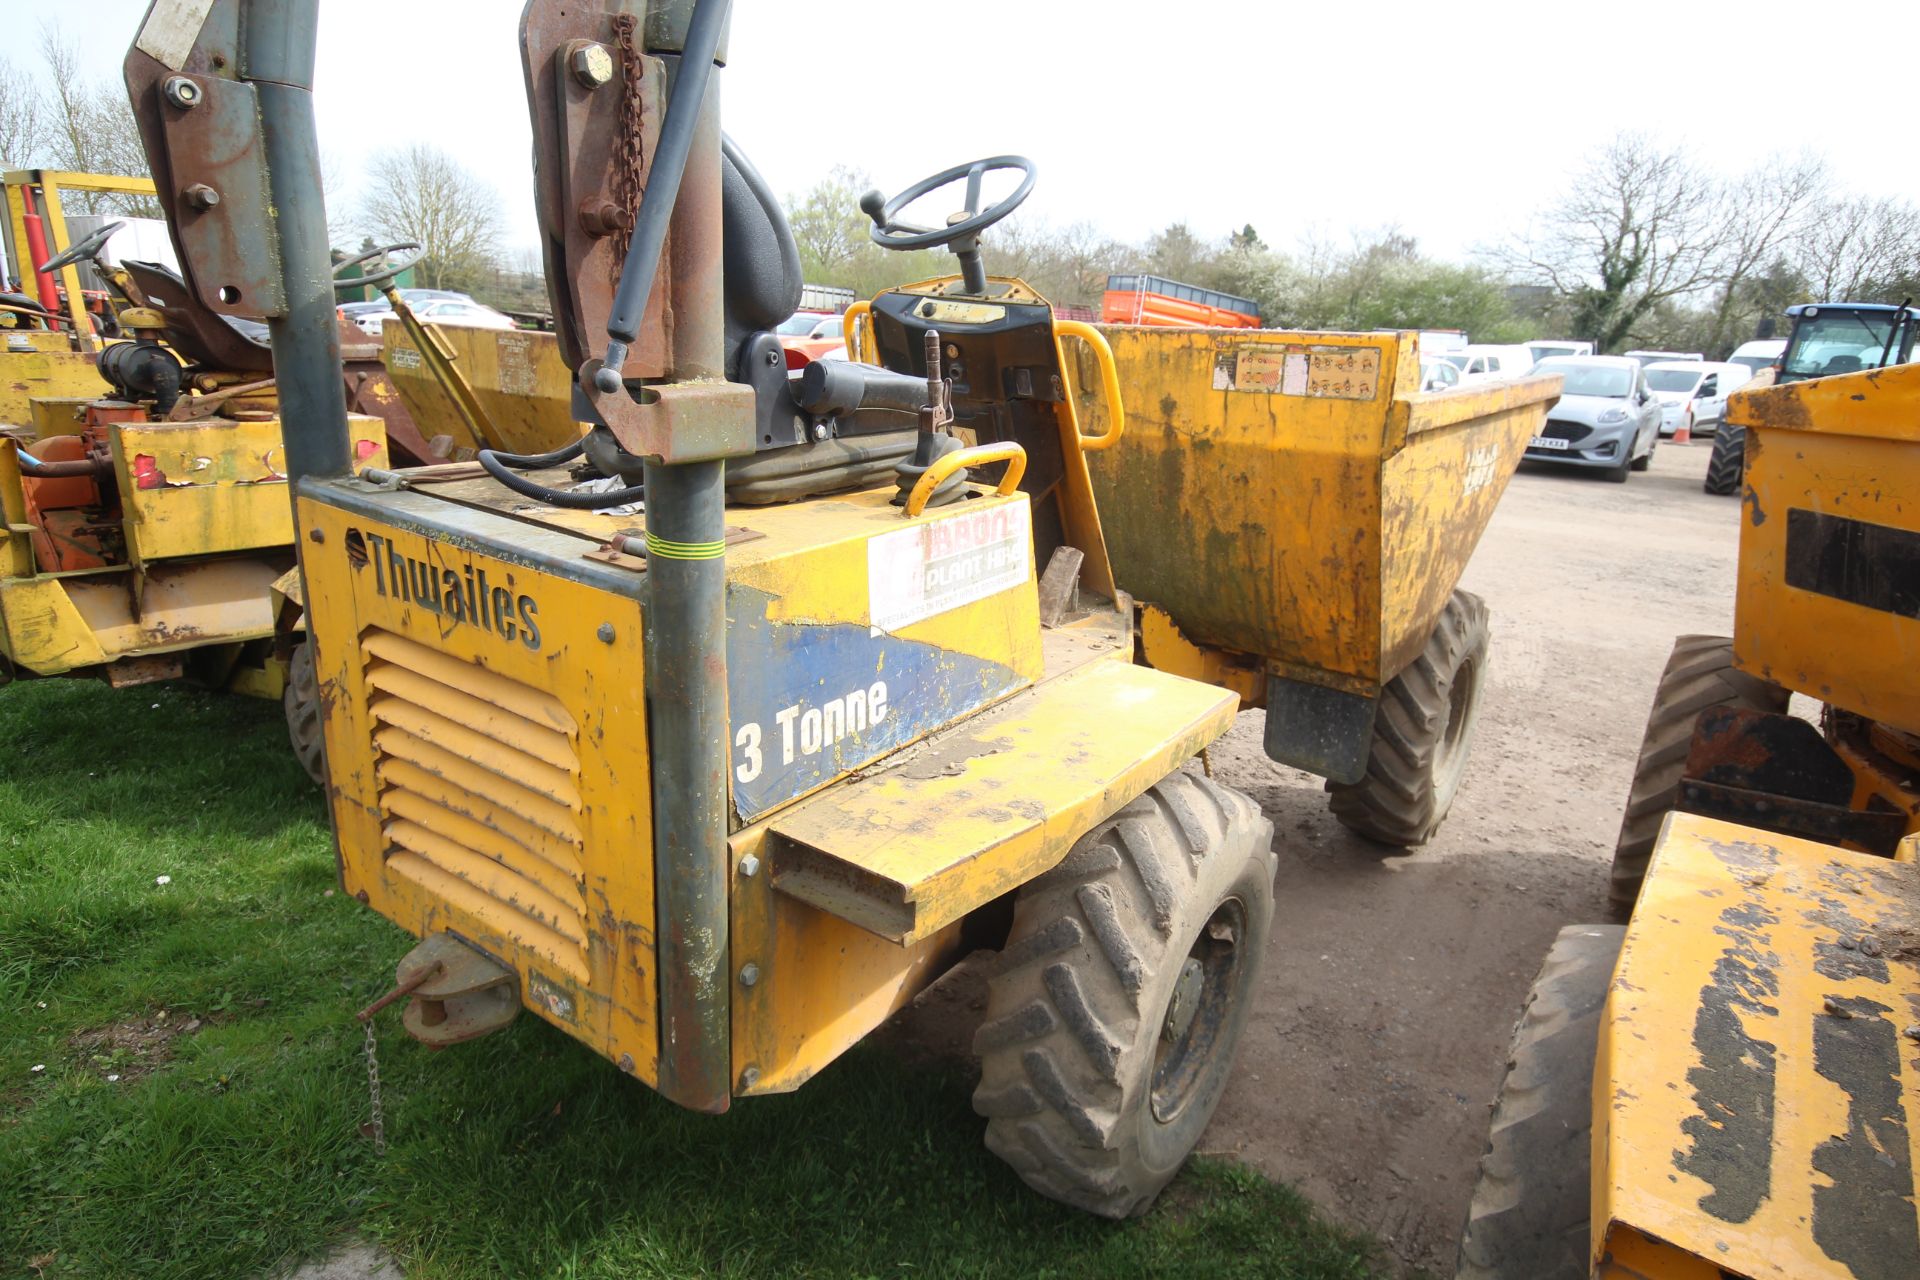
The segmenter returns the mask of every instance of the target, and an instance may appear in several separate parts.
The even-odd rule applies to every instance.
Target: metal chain
[[[364,1036],[364,1047],[370,1103],[370,1128],[376,1157],[384,1157],[386,1150],[382,1096],[377,1054],[377,1039],[373,1018],[363,1020]]]
[[[644,186],[645,158],[643,143],[644,118],[642,85],[645,67],[637,36],[638,20],[631,12],[614,16],[614,26],[619,50],[622,80],[622,100],[618,142],[619,152],[612,176],[615,202],[626,215],[624,224],[617,232],[614,277],[618,279],[630,246],[632,231]]]

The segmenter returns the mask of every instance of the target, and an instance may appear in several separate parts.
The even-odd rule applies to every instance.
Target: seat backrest
[[[234,373],[271,373],[272,355],[264,324],[258,321],[230,320],[203,305],[175,269],[158,262],[126,260],[121,263],[148,304],[165,317],[167,342],[188,362],[200,367]]]
[[[800,304],[803,282],[797,245],[778,199],[732,140],[722,136],[722,218],[724,241],[723,297],[727,376],[738,379],[740,356],[747,341],[756,333],[771,330],[794,314]]]

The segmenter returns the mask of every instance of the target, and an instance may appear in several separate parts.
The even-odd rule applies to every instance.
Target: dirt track
[[[1450,818],[1431,844],[1412,854],[1391,853],[1350,834],[1328,815],[1319,779],[1272,763],[1262,751],[1262,713],[1246,713],[1212,754],[1216,777],[1255,796],[1274,823],[1280,866],[1267,975],[1227,1094],[1199,1150],[1238,1158],[1301,1190],[1335,1217],[1377,1233],[1408,1268],[1448,1274],[1518,1006],[1552,938],[1562,924],[1604,919],[1606,871],[1650,700],[1675,635],[1731,632],[1738,503],[1700,492],[1709,446],[1660,446],[1650,471],[1621,486],[1572,470],[1524,467],[1506,494],[1462,584],[1488,600],[1494,626],[1488,687],[1466,779]],[[933,1017],[906,1015],[893,1032],[957,1054],[970,1037],[975,981],[963,970],[929,993]]]
[[[1508,490],[1462,584],[1488,600],[1494,626],[1488,687],[1466,780],[1448,822],[1427,848],[1397,856],[1350,835],[1327,815],[1318,782],[1263,757],[1260,713],[1245,714],[1214,757],[1218,775],[1257,797],[1275,823],[1280,866],[1269,974],[1231,1087],[1201,1149],[1234,1153],[1276,1178],[1296,1184],[1337,1217],[1377,1232],[1406,1264],[1448,1274],[1518,1006],[1555,932],[1565,923],[1604,919],[1606,871],[1652,694],[1676,634],[1731,632],[1739,504],[1701,493],[1708,445],[1660,447],[1650,470],[1621,487],[1573,470],[1525,467]]]

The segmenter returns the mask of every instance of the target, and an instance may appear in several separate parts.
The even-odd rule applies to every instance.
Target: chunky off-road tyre
[[[1622,926],[1574,925],[1561,929],[1534,983],[1511,1043],[1507,1073],[1493,1106],[1488,1140],[1462,1234],[1455,1280],[1586,1280],[1589,1270],[1592,1079],[1604,1001],[1625,932]]]
[[[1011,935],[990,971],[988,1010],[974,1041],[983,1068],[973,1107],[988,1120],[985,1143],[1043,1195],[1093,1213],[1117,1219],[1145,1211],[1192,1150],[1220,1099],[1246,1019],[1270,930],[1275,869],[1271,825],[1249,798],[1202,777],[1176,772],[1078,841],[1061,865],[1019,890]]]
[[[1733,668],[1733,641],[1722,636],[1679,636],[1657,687],[1624,812],[1610,873],[1609,900],[1616,914],[1625,917],[1636,899],[1665,815],[1678,806],[1680,785],[1698,714],[1712,707],[1731,707],[1775,713],[1787,710],[1789,691]]]
[[[1489,648],[1489,616],[1484,600],[1470,592],[1455,590],[1420,656],[1385,688],[1377,705],[1366,774],[1357,784],[1327,782],[1331,811],[1346,827],[1371,840],[1398,848],[1422,844],[1434,834],[1447,814],[1463,777],[1480,706]]]
[[[311,645],[303,640],[294,648],[289,660],[286,684],[283,694],[283,706],[292,747],[299,762],[316,784],[323,784],[325,773],[323,755],[320,693]]]
[[[1704,492],[1714,495],[1731,495],[1740,491],[1743,472],[1745,428],[1721,422],[1715,433],[1703,486]]]

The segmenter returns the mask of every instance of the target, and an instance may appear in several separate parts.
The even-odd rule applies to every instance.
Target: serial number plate
[[[1531,439],[1529,448],[1565,451],[1569,448],[1569,442],[1562,439],[1537,436]]]

